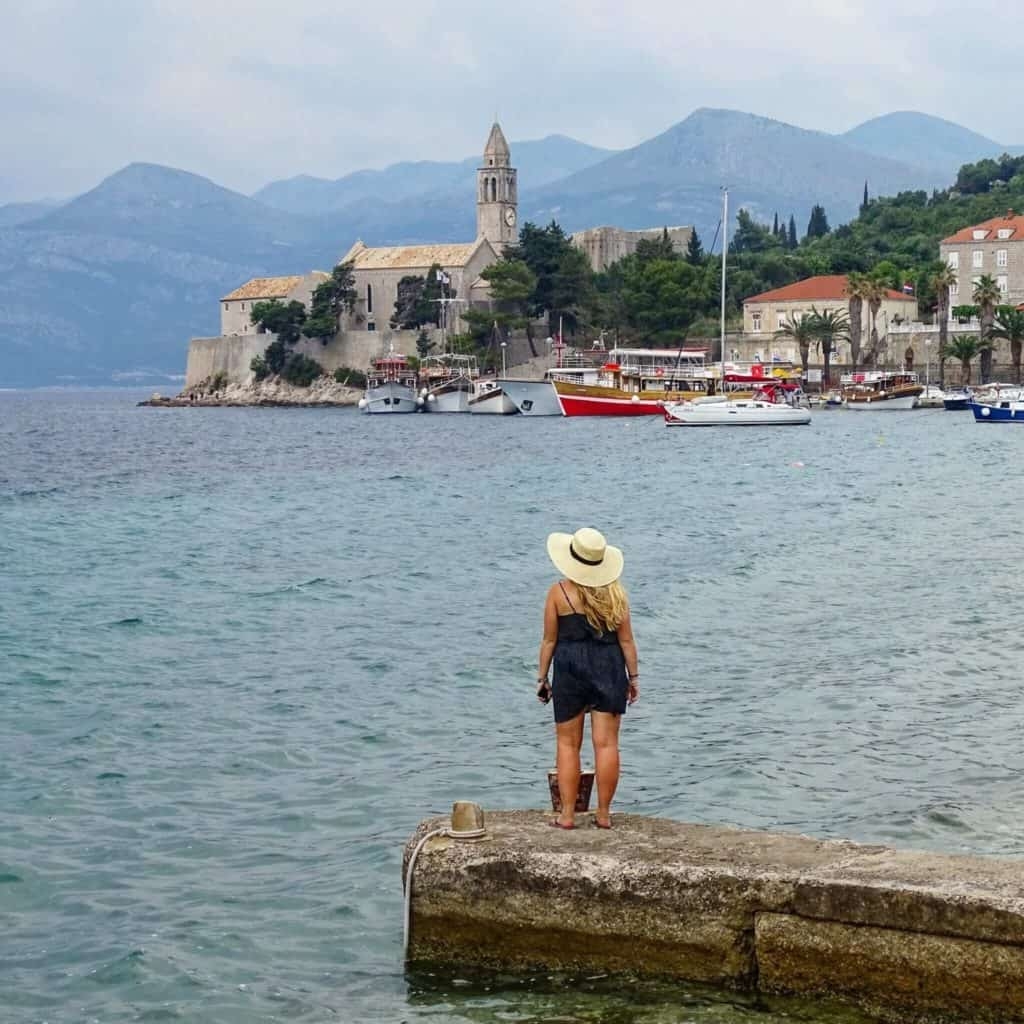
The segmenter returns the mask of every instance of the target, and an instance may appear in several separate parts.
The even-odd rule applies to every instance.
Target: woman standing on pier
[[[556,763],[562,812],[550,824],[566,829],[575,828],[574,811],[580,779],[580,758],[585,714],[591,711],[591,729],[595,758],[598,804],[594,820],[596,827],[611,828],[610,808],[620,776],[618,737],[622,713],[640,697],[637,652],[631,626],[628,599],[619,579],[624,564],[621,550],[607,544],[601,532],[585,527],[574,534],[554,533],[548,537],[547,549],[552,562],[564,577],[549,588],[544,611],[544,631],[539,653],[538,698],[545,703],[553,697],[557,750]],[[553,662],[553,681],[547,678]]]

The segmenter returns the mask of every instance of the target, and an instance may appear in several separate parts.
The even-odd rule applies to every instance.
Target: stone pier
[[[616,814],[611,832],[590,827],[589,816],[580,816],[577,831],[549,828],[550,812],[487,812],[485,838],[468,842],[439,837],[427,841],[415,865],[409,962],[465,965],[508,970],[622,971],[718,985],[732,989],[828,998],[848,1002],[886,1022],[1024,1021],[1024,862],[893,850],[889,848]],[[406,847],[405,864],[419,839],[447,819],[423,822]]]

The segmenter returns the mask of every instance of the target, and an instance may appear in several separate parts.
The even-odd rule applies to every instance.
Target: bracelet
[[[539,684],[541,683],[549,685],[549,680],[545,677],[538,677],[537,679],[537,683]]]
[[[635,673],[637,674],[629,674],[628,677],[630,681],[632,681],[640,678],[640,673]]]

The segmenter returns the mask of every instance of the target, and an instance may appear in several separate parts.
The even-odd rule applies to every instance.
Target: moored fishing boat
[[[1003,398],[994,402],[986,402],[972,401],[969,406],[976,422],[1019,422],[1024,423],[1024,396],[1019,393],[1011,397]]]
[[[924,389],[918,400],[916,408],[944,408],[946,396],[942,389],[935,385],[927,384]]]
[[[589,382],[581,382],[554,377],[554,387],[563,413],[567,416],[615,416],[660,415],[666,402],[693,400],[709,393],[709,378],[704,363],[706,351],[702,349],[640,349],[621,348],[611,350],[606,363],[597,370],[596,380]]]
[[[593,383],[597,381],[598,370],[597,366],[573,365],[566,365],[547,369],[543,378],[539,379],[520,378],[503,376],[498,378],[499,385],[521,414],[531,416],[562,416],[563,412],[554,385],[555,380],[563,380],[578,383]]]
[[[425,410],[433,412],[469,412],[469,400],[473,395],[476,381],[479,376],[476,358],[470,355],[447,354],[426,357],[420,367],[421,397],[425,398]]]
[[[471,414],[504,415],[513,415],[520,411],[504,391],[496,379],[477,381],[474,394],[468,401],[468,409]]]
[[[417,392],[417,375],[404,354],[397,353],[391,348],[387,355],[374,359],[367,374],[366,395],[357,403],[360,409],[370,414],[399,413],[412,413],[418,410],[422,401]]]
[[[845,408],[853,410],[909,410],[914,408],[925,388],[919,382],[917,373],[899,370],[874,370],[844,375],[841,379],[842,393]]]

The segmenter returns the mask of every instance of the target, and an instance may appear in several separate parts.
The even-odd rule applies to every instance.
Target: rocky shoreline
[[[336,382],[332,377],[325,376],[315,380],[308,388],[290,384],[276,377],[246,384],[228,383],[218,386],[206,381],[186,389],[176,396],[152,395],[149,399],[139,402],[139,406],[168,408],[189,407],[336,407],[357,406],[363,391]]]

